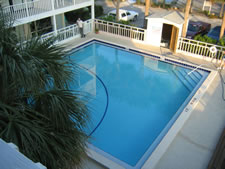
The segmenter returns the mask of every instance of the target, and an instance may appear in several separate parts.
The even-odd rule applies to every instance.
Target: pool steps
[[[186,68],[179,67],[175,67],[177,68],[173,69],[173,72],[181,81],[189,91],[192,91],[199,82],[201,79],[203,75],[202,75],[200,71],[197,71],[197,70],[188,75],[188,73],[191,71],[184,69]]]

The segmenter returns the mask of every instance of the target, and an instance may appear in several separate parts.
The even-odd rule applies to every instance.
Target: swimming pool
[[[125,168],[141,168],[145,162],[160,142],[161,140],[176,120],[195,92],[208,75],[208,71],[198,70],[188,74],[192,69],[158,60],[158,56],[149,55],[143,58],[143,53],[138,53],[133,50],[127,51],[127,49],[103,43],[93,42],[79,48],[69,57],[81,66],[80,73],[79,89],[85,92],[90,99],[89,105],[92,111],[92,117],[90,125],[86,131],[93,137],[90,139],[91,147],[95,150],[119,164]]]

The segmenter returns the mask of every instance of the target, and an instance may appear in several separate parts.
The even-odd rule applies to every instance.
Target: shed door
[[[178,37],[178,33],[179,29],[175,26],[173,25],[172,29],[172,33],[170,43],[170,49],[174,52],[172,53],[176,53],[176,49]]]

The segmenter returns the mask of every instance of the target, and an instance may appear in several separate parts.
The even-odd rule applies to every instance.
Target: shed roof
[[[184,22],[184,18],[183,14],[179,13],[181,12],[175,11],[167,11],[163,12],[150,14],[147,18],[147,19],[154,18],[164,18],[164,19],[177,24],[183,24]]]

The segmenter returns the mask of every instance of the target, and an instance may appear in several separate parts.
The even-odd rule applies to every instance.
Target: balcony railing
[[[53,37],[57,37],[57,42],[61,42],[67,40],[71,40],[69,39],[75,38],[80,36],[79,28],[78,28],[77,24],[73,24],[75,25],[72,25],[59,29],[56,31],[45,34],[41,36],[41,40],[43,41],[49,38]],[[88,20],[84,22],[84,34],[86,34],[92,31],[92,29],[93,25],[92,20]]]
[[[134,39],[140,41],[145,41],[146,34],[146,30],[141,28],[125,25],[112,22],[109,22],[102,20],[95,19],[95,28],[100,30],[101,31],[113,34],[120,36],[122,36],[130,39]]]
[[[10,16],[15,19],[20,19],[35,15],[46,12],[56,9],[62,8],[70,6],[73,6],[84,3],[85,2],[89,2],[93,0],[31,0],[25,0],[25,3],[22,3],[9,6],[3,8],[3,12],[7,15]]]

